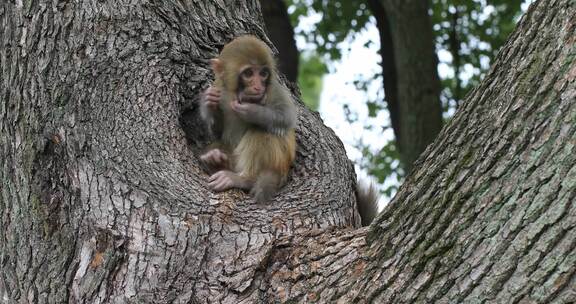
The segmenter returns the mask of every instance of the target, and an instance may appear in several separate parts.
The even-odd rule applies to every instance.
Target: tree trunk
[[[572,0],[540,0],[533,4],[495,60],[493,67],[480,86],[470,94],[450,123],[416,163],[414,169],[393,200],[369,228],[350,231],[327,232],[293,237],[285,241],[270,271],[275,293],[295,302],[350,303],[576,303],[576,5]]]
[[[397,99],[399,117],[396,123],[398,131],[396,135],[402,163],[408,173],[412,170],[414,162],[439,133],[442,126],[442,108],[440,98],[440,82],[437,72],[437,63],[432,26],[428,13],[429,5],[428,0],[380,0],[385,12],[389,29],[392,34],[393,55],[395,64],[395,74],[397,90],[391,97]],[[383,59],[383,64],[387,63]]]
[[[266,29],[266,33],[278,51],[278,68],[282,74],[284,74],[289,81],[296,83],[298,78],[299,54],[294,36],[294,30],[292,26],[284,0],[260,0],[260,4],[262,8],[262,14]]]
[[[401,138],[402,133],[401,128],[400,104],[398,98],[398,81],[396,68],[393,43],[391,30],[388,15],[385,8],[380,0],[368,0],[367,3],[373,16],[375,17],[380,39],[380,50],[383,84],[385,95],[385,100],[390,117],[390,121],[394,134],[396,147],[400,148]]]
[[[240,191],[213,193],[207,188],[206,175],[200,168],[197,156],[206,141],[205,130],[199,128],[196,98],[213,78],[208,60],[216,55],[221,47],[237,35],[251,33],[264,38],[258,1],[55,1],[1,2],[0,7],[0,124],[0,303],[153,303],[258,302],[264,294],[266,266],[276,247],[278,237],[325,227],[357,227],[360,221],[353,207],[355,203],[353,167],[336,135],[323,125],[319,117],[299,106],[297,161],[289,177],[289,182],[268,205],[256,205],[247,194]]]
[[[303,302],[332,303],[479,303],[568,303],[576,301],[576,110],[576,4],[570,0],[543,0],[533,4],[483,82],[466,100],[455,117],[420,159],[395,198],[369,228],[350,229],[358,224],[353,195],[354,174],[341,144],[315,115],[300,107],[297,160],[288,183],[270,205],[256,205],[240,190],[216,194],[208,191],[196,157],[206,139],[201,129],[195,129],[195,98],[211,78],[207,62],[231,36],[249,31],[263,37],[253,12],[258,10],[257,1],[239,2],[150,2],[138,8],[122,1],[86,2],[5,4],[0,8],[1,126],[0,191],[0,299],[6,303],[201,303],[212,302],[235,303]]]

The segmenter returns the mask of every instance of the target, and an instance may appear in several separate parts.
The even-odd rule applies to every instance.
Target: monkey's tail
[[[369,225],[379,212],[378,211],[378,201],[380,197],[377,189],[373,183],[358,179],[357,184],[356,192],[357,198],[358,210],[360,214],[362,226],[366,226]]]

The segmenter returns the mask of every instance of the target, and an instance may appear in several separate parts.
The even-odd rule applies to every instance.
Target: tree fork
[[[248,32],[265,39],[261,23],[256,22],[257,1],[168,1],[138,5],[127,1],[86,1],[73,2],[53,1],[0,4],[0,181],[0,299],[6,303],[119,302],[153,303],[354,302],[396,303],[441,302],[507,302],[566,303],[575,301],[575,286],[576,168],[576,69],[574,61],[575,7],[573,1],[535,1],[495,61],[494,66],[481,85],[469,95],[454,118],[420,159],[393,201],[369,228],[355,229],[360,221],[354,210],[354,172],[340,141],[317,117],[299,105],[298,151],[288,184],[270,205],[255,205],[246,194],[236,190],[218,194],[209,192],[196,153],[205,142],[205,134],[194,126],[195,98],[211,80],[207,62],[233,37]]]

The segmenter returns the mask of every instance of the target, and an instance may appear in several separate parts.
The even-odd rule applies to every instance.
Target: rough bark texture
[[[195,156],[206,139],[195,125],[194,99],[211,78],[207,62],[229,38],[244,31],[262,35],[262,28],[253,19],[257,1],[146,2],[144,6],[122,1],[53,2],[29,6],[4,2],[0,8],[0,59],[2,75],[0,91],[0,181],[0,298],[3,303],[60,303],[64,302],[109,303],[265,303],[270,302],[373,303],[568,303],[576,301],[576,100],[576,4],[571,0],[535,2],[495,62],[495,67],[419,161],[399,193],[370,228],[348,229],[359,222],[354,210],[353,173],[340,142],[320,122],[318,117],[300,108],[298,157],[288,184],[270,205],[254,205],[246,194],[234,190],[219,195],[209,192]]]
[[[287,8],[284,0],[260,0],[260,4],[262,8],[262,14],[266,29],[266,33],[278,51],[278,67],[281,73],[292,83],[296,83],[298,77],[299,55],[294,36],[294,30],[289,18]]]
[[[278,237],[317,228],[358,226],[359,219],[354,209],[354,172],[341,143],[316,115],[299,106],[298,143],[297,160],[291,172],[288,184],[269,205],[256,205],[245,192],[232,191],[216,194],[208,190],[204,173],[197,160],[198,152],[206,142],[205,130],[199,128],[195,99],[213,78],[208,62],[227,41],[240,34],[252,33],[265,39],[257,0],[231,1],[99,1],[95,0],[2,2],[0,6],[0,173],[0,303],[153,303],[258,302],[265,293],[263,276]]]
[[[415,165],[415,169],[394,199],[369,228],[349,232],[327,233],[313,237],[295,237],[285,241],[283,259],[272,270],[271,279],[278,293],[298,302],[347,303],[576,303],[576,2],[569,0],[543,0],[533,4],[497,58],[492,69],[480,86],[470,94],[455,117]]]
[[[431,22],[428,13],[429,5],[428,1],[416,0],[381,0],[382,5],[385,9],[389,27],[392,34],[393,53],[396,73],[398,116],[398,131],[397,139],[402,163],[408,173],[412,170],[414,162],[439,133],[442,126],[442,108],[440,100],[440,82],[437,72],[437,59],[434,44],[434,37]]]

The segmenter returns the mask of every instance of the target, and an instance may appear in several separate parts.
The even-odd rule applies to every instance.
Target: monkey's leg
[[[277,192],[281,186],[283,178],[280,174],[271,170],[267,170],[260,173],[257,178],[251,190],[251,194],[253,195],[254,199],[257,203],[263,203],[269,201],[273,196]]]
[[[218,192],[227,190],[233,188],[239,188],[244,190],[248,190],[253,187],[254,181],[246,177],[240,175],[228,170],[221,170],[210,176],[208,186],[213,190]]]

